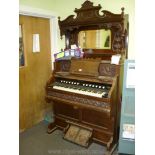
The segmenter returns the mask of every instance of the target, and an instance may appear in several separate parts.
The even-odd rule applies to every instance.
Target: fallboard
[[[67,72],[73,75],[80,76],[87,76],[94,77],[101,76],[112,77],[116,76],[119,72],[119,65],[110,64],[110,62],[100,61],[100,59],[74,59],[70,60],[60,60],[54,63],[54,69],[55,73],[60,72]]]
[[[99,66],[99,65],[101,61],[100,59],[72,59],[71,62],[70,71],[68,71],[72,74],[83,75],[94,76],[98,76],[99,74],[98,70]]]

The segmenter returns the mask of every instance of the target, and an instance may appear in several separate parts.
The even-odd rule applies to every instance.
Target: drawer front
[[[54,102],[54,111],[55,115],[61,116],[62,117],[66,117],[67,118],[68,117],[72,119],[77,119],[75,120],[79,119],[79,111],[78,107],[66,104],[65,104],[58,102]]]
[[[113,129],[113,125],[115,123],[113,123],[114,121],[104,114],[104,113],[96,111],[84,109],[82,111],[82,120],[83,122],[98,126],[106,129],[110,131],[114,130]]]

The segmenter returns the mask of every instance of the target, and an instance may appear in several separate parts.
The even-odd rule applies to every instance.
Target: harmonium
[[[86,59],[81,59],[61,60],[55,62],[54,72],[48,81],[46,85],[46,101],[53,105],[54,121],[48,125],[48,133],[52,133],[55,129],[60,129],[65,133],[63,138],[78,144],[87,148],[91,142],[97,142],[106,146],[108,152],[110,152],[116,145],[118,140],[119,126],[119,114],[120,110],[118,89],[119,89],[118,79],[119,75],[117,65],[111,64],[107,62],[100,59]]]

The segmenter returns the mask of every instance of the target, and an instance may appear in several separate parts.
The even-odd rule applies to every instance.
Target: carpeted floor
[[[63,135],[62,131],[58,130],[54,131],[52,134],[48,134],[46,133],[47,127],[47,123],[44,121],[43,121],[32,128],[27,130],[22,133],[20,133],[19,146],[19,155],[103,155],[105,148],[104,146],[94,143],[91,144],[88,149],[85,148],[72,143],[67,141],[62,138],[64,136]],[[116,150],[113,154],[113,155],[117,155],[117,154]]]

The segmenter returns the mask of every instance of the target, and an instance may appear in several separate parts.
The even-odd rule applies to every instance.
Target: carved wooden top
[[[96,23],[100,24],[100,27],[104,26],[104,22],[105,23],[110,22],[121,22],[123,20],[124,12],[124,8],[122,8],[122,12],[121,14],[117,14],[111,13],[112,12],[105,10],[100,11],[103,12],[103,15],[100,15],[99,12],[101,8],[102,8],[100,4],[97,6],[93,6],[93,3],[89,1],[85,1],[80,9],[75,8],[74,12],[78,14],[77,15],[75,19],[73,15],[68,16],[65,20],[60,21],[60,17],[58,17],[59,19],[59,23],[60,27],[64,29],[64,30],[67,29],[72,30],[70,29],[79,28],[81,26],[86,26],[86,22],[88,26],[88,23],[92,25],[92,26],[98,24]],[[111,27],[111,24],[109,23],[108,26],[109,27]]]
[[[73,15],[68,16],[67,18],[61,21],[60,18],[61,17],[57,17],[59,18],[58,23],[59,21],[60,32],[61,38],[63,34],[64,36],[65,34],[66,44],[66,48],[70,48],[71,43],[72,44],[74,44],[78,45],[78,33],[83,30],[87,30],[104,29],[110,29],[112,33],[112,46],[111,50],[108,50],[113,54],[122,53],[122,51],[124,52],[125,44],[125,40],[124,33],[125,35],[124,26],[124,8],[120,9],[122,10],[120,14],[115,14],[107,10],[101,10],[102,14],[98,13],[101,9],[102,8],[100,4],[98,6],[94,6],[93,4],[94,3],[87,0],[82,5],[80,9],[75,8],[74,12],[78,15],[76,17]]]

